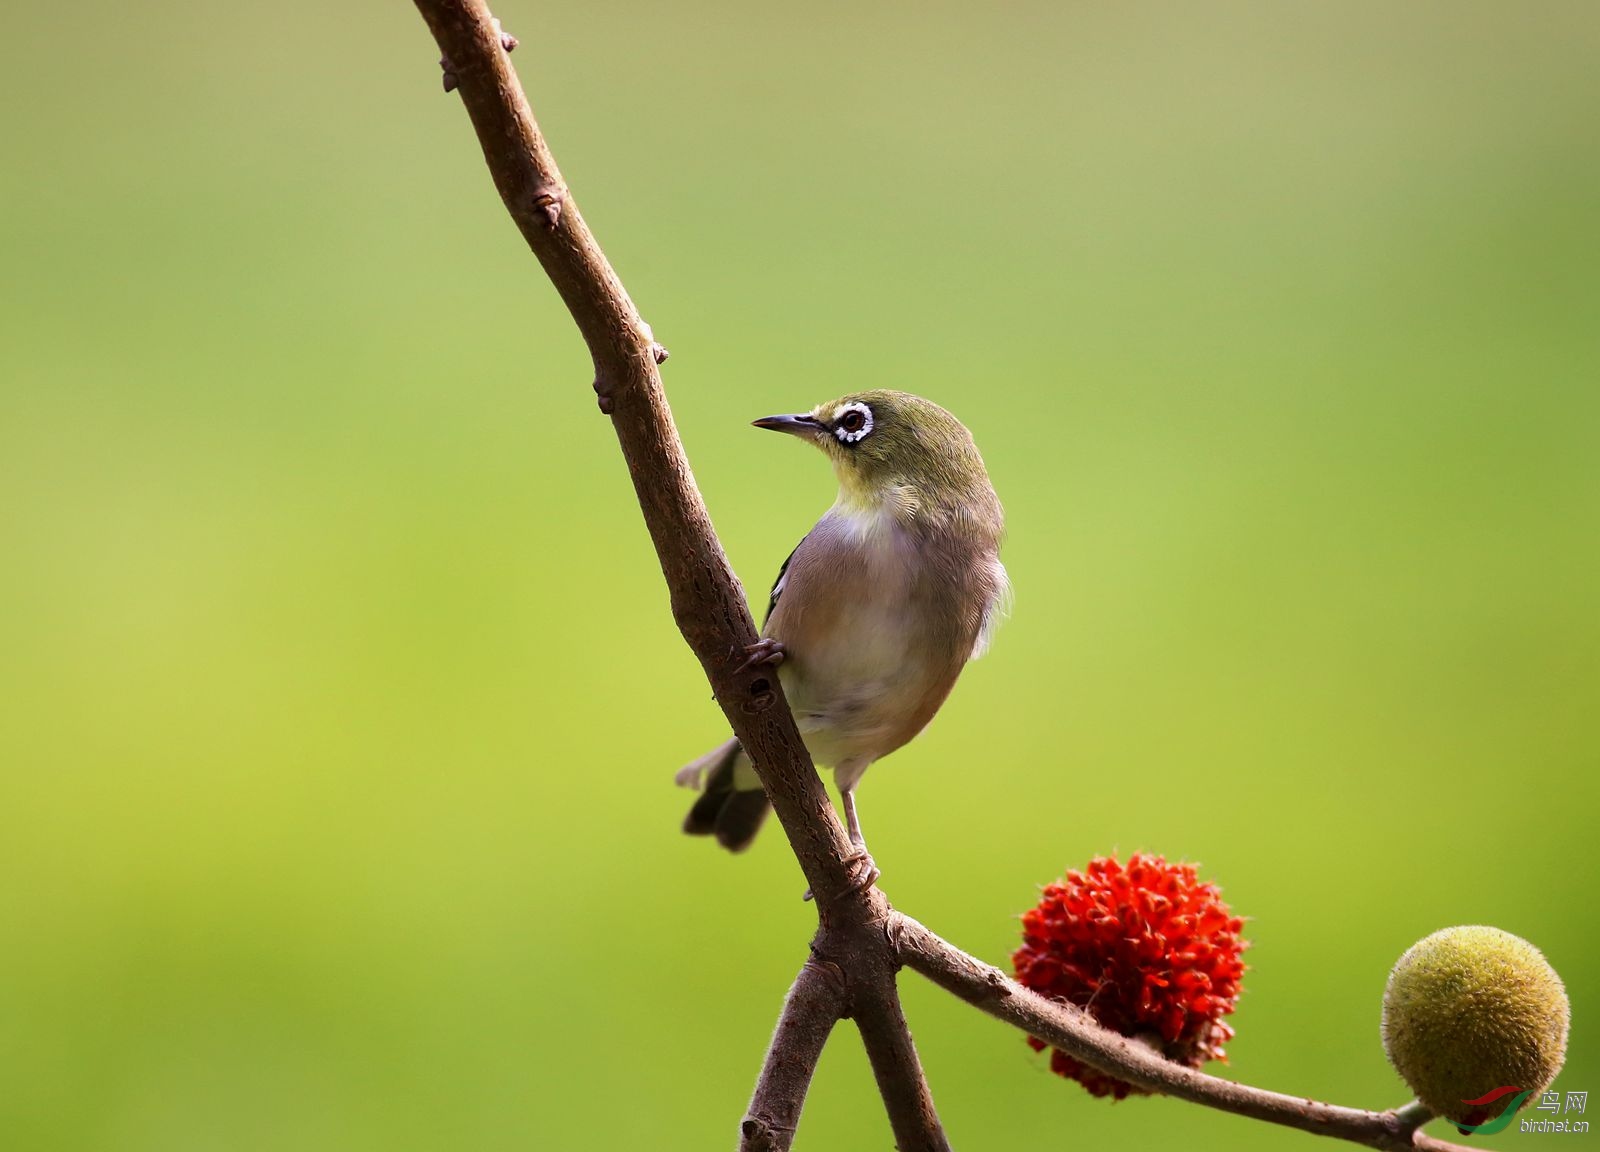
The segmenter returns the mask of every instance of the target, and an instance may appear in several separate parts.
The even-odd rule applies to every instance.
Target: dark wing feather
[[[771,590],[767,609],[763,619],[763,630],[780,599],[789,567],[795,555],[804,543],[804,539],[793,549],[780,568]]]

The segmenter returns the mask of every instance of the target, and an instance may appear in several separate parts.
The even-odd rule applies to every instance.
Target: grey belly
[[[832,767],[848,761],[875,760],[907,741],[916,729],[908,730],[931,696],[949,676],[949,644],[940,645],[927,628],[920,626],[905,597],[884,596],[841,616],[836,634],[826,637],[812,636],[780,669],[780,677],[802,733],[815,761]]]

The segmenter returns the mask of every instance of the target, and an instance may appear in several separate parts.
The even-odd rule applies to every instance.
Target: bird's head
[[[998,523],[1000,512],[984,464],[968,429],[944,408],[910,393],[883,389],[852,393],[818,406],[807,413],[766,417],[752,422],[757,427],[789,433],[814,443],[832,460],[840,485],[842,503],[861,509],[881,507],[886,502],[905,508],[910,516],[936,519],[978,517]]]

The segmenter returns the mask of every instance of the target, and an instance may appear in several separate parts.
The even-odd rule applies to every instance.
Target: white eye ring
[[[833,414],[834,434],[841,443],[851,444],[858,443],[873,431],[874,421],[871,408],[863,402],[855,401],[840,406]],[[845,416],[851,413],[859,414],[862,419],[861,426],[852,431],[844,428],[841,423]]]

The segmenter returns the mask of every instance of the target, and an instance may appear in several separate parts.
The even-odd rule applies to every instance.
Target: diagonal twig
[[[892,911],[889,929],[900,961],[961,999],[1107,1073],[1150,1090],[1223,1111],[1393,1152],[1412,1149],[1422,1152],[1471,1152],[1463,1146],[1425,1135],[1419,1127],[1432,1117],[1424,1110],[1409,1107],[1381,1113],[1321,1103],[1310,1098],[1288,1096],[1215,1077],[1163,1059],[1144,1044],[1101,1027],[1082,1009],[1048,1000],[1012,980],[1000,970],[970,956],[909,917]]]
[[[448,71],[473,122],[488,167],[508,211],[564,301],[589,348],[595,367],[594,387],[601,410],[610,415],[670,592],[674,617],[704,669],[732,729],[749,753],[820,906],[849,892],[848,842],[803,744],[776,677],[760,666],[740,672],[744,648],[758,639],[744,594],[726,559],[693,478],[661,385],[657,362],[665,356],[587,226],[544,139],[510,63],[503,33],[482,0],[415,0],[448,63]]]
[[[856,1010],[856,1021],[888,1115],[899,1152],[949,1152],[950,1145],[941,1126],[898,994],[866,996]]]
[[[789,991],[741,1128],[740,1152],[785,1152],[791,1145],[815,1067],[846,1000],[845,976],[836,964],[813,957],[809,958]]]

